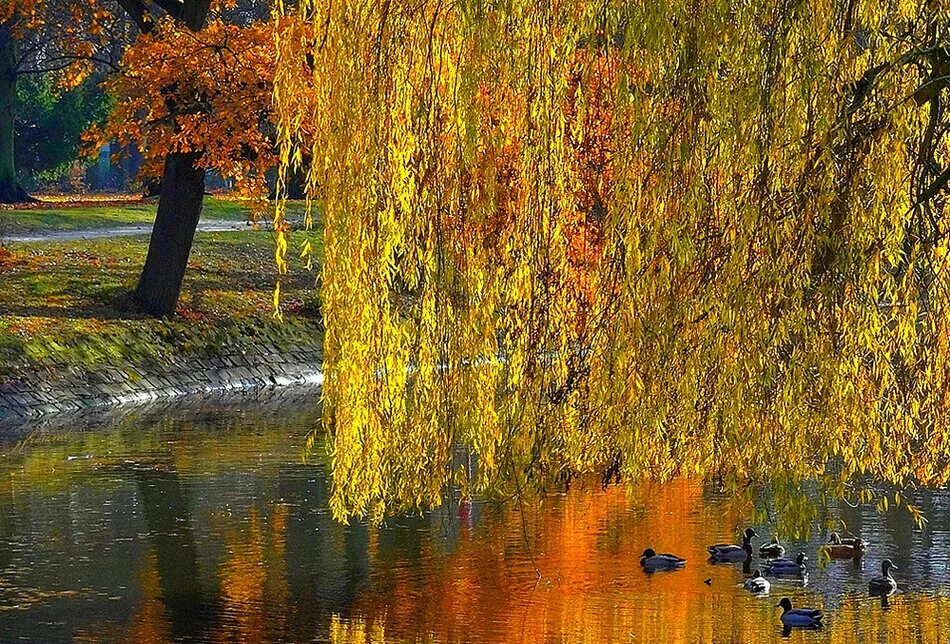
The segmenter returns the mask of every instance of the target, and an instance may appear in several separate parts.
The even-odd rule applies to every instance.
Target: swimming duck
[[[685,566],[686,560],[675,555],[669,554],[657,554],[652,548],[647,548],[643,553],[640,560],[640,564],[646,572],[667,571],[676,570]]]
[[[782,599],[777,606],[783,608],[783,612],[781,618],[782,623],[787,627],[793,627],[816,628],[822,625],[823,612],[821,610],[808,608],[793,608],[790,599],[786,597]]]
[[[806,572],[805,561],[809,560],[804,553],[800,553],[795,560],[791,560],[783,558],[765,562],[765,568],[770,574],[778,576],[804,576]]]
[[[869,595],[886,597],[896,592],[898,586],[896,581],[891,575],[890,570],[899,570],[889,559],[885,559],[882,563],[882,576],[872,578],[869,582]]]
[[[743,586],[745,589],[755,594],[768,594],[770,590],[770,582],[762,576],[760,570],[756,569],[751,577],[745,579]]]
[[[842,539],[836,532],[832,532],[830,536],[830,543],[825,546],[825,549],[831,558],[841,559],[860,558],[866,549],[867,544],[860,537],[848,538]]]
[[[753,528],[749,527],[744,531],[742,545],[730,544],[717,544],[706,547],[710,555],[710,562],[715,563],[742,562],[752,557],[752,550],[751,539],[757,535]]]
[[[774,559],[782,557],[785,553],[785,548],[773,537],[772,541],[761,546],[759,550],[760,557]]]

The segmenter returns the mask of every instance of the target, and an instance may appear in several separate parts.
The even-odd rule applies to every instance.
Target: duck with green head
[[[675,555],[669,554],[658,554],[651,548],[647,548],[643,553],[640,560],[640,564],[647,573],[662,571],[673,571],[681,568],[685,566],[686,560]]]
[[[889,559],[885,559],[882,563],[882,576],[872,578],[869,582],[869,594],[873,596],[886,597],[891,595],[897,591],[898,586],[896,581],[891,574],[891,570],[899,570]]]
[[[751,542],[752,538],[758,536],[752,527],[747,527],[743,534],[742,545],[732,544],[717,544],[706,547],[710,557],[709,561],[712,563],[728,563],[743,562],[752,558],[752,546]]]
[[[822,624],[823,613],[821,610],[809,608],[793,608],[792,604],[790,599],[786,597],[781,600],[777,606],[783,609],[781,620],[784,626],[788,627],[805,628],[819,628]]]

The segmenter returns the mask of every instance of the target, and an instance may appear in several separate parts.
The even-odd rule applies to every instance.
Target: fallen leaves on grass
[[[14,264],[17,258],[14,252],[0,245],[0,271],[10,267]]]

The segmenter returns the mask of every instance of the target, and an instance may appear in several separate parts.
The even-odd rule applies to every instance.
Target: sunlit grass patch
[[[274,267],[272,234],[267,230],[197,234],[182,290],[178,316],[170,322],[144,318],[130,302],[149,243],[146,236],[50,243],[12,244],[0,270],[0,375],[10,375],[30,364],[71,365],[93,365],[102,361],[135,361],[166,356],[180,350],[211,351],[234,342],[253,342],[289,334],[299,340],[320,330],[320,310],[314,307],[287,310],[283,326],[273,320],[272,297],[277,274]],[[298,261],[292,261],[290,273],[282,277],[283,290],[291,301],[302,300],[313,286],[314,276]],[[319,236],[308,233],[319,253]]]

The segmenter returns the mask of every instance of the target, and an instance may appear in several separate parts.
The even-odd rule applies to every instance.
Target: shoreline
[[[72,368],[21,375],[0,384],[0,428],[29,424],[59,416],[73,416],[89,412],[136,407],[158,403],[198,402],[209,399],[288,389],[319,389],[323,384],[320,347],[310,346],[281,350],[270,344],[262,344],[257,347],[226,349],[215,355],[180,355],[165,361],[131,366],[102,365],[90,368]]]

